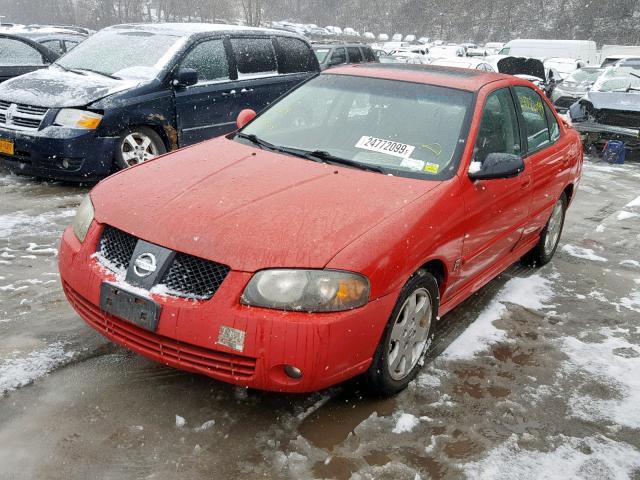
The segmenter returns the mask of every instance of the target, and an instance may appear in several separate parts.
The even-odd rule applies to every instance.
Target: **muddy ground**
[[[377,400],[363,397],[356,382],[311,395],[278,395],[241,389],[154,363],[111,344],[84,324],[65,302],[57,274],[56,259],[58,240],[87,189],[23,179],[0,171],[0,479],[165,479],[288,478],[378,479],[531,478],[640,479],[640,165],[613,166],[589,161],[576,199],[569,212],[560,250],[551,264],[539,270],[516,265],[442,320],[429,362],[417,380],[395,399]]]

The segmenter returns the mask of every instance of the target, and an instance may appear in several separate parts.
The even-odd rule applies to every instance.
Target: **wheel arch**
[[[417,272],[421,271],[425,271],[429,273],[434,276],[438,284],[438,287],[441,298],[446,288],[447,283],[448,279],[448,273],[447,268],[445,262],[440,259],[432,259],[421,265],[417,270]]]
[[[573,183],[571,183],[567,185],[563,191],[563,192],[566,196],[567,200],[567,205],[571,204],[575,190]]]

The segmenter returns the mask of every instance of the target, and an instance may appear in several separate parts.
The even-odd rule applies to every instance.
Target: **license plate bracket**
[[[160,316],[161,306],[153,300],[128,291],[108,282],[101,283],[100,300],[100,308],[105,312],[150,331],[155,332],[157,328],[158,321]]]
[[[14,142],[10,140],[4,139],[0,139],[0,153],[1,153],[13,156],[15,152]]]

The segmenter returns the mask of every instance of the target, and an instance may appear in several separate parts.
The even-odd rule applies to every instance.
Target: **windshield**
[[[596,81],[602,72],[602,70],[585,70],[581,69],[574,72],[565,79],[564,83],[586,84],[591,83]]]
[[[107,30],[97,33],[83,42],[55,63],[67,69],[88,70],[119,78],[145,80],[155,78],[162,68],[184,42],[183,37],[139,31],[125,31]]]
[[[319,63],[324,63],[324,62],[327,57],[327,56],[330,51],[330,49],[315,49],[314,52],[317,58]]]
[[[546,69],[553,69],[561,73],[565,74],[569,74],[575,72],[577,68],[576,62],[574,62],[546,61],[544,65]]]
[[[257,118],[243,130],[243,134],[252,135],[270,144],[308,151],[322,151],[365,167],[375,167],[395,175],[423,178],[448,178],[455,173],[466,137],[468,125],[467,117],[473,97],[472,93],[448,88],[400,81],[341,75],[322,75],[295,90]]]
[[[637,68],[626,66],[621,66],[617,67],[609,67],[602,75],[595,84],[593,88],[594,91],[607,92],[618,91],[627,92],[625,91],[638,92],[634,89],[640,89],[640,66]]]

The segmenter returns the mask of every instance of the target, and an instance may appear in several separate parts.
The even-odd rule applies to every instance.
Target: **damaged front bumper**
[[[574,122],[573,126],[578,132],[586,134],[589,133],[598,133],[615,135],[635,140],[640,140],[640,129],[636,128],[629,128],[617,126],[602,124],[594,122]]]

